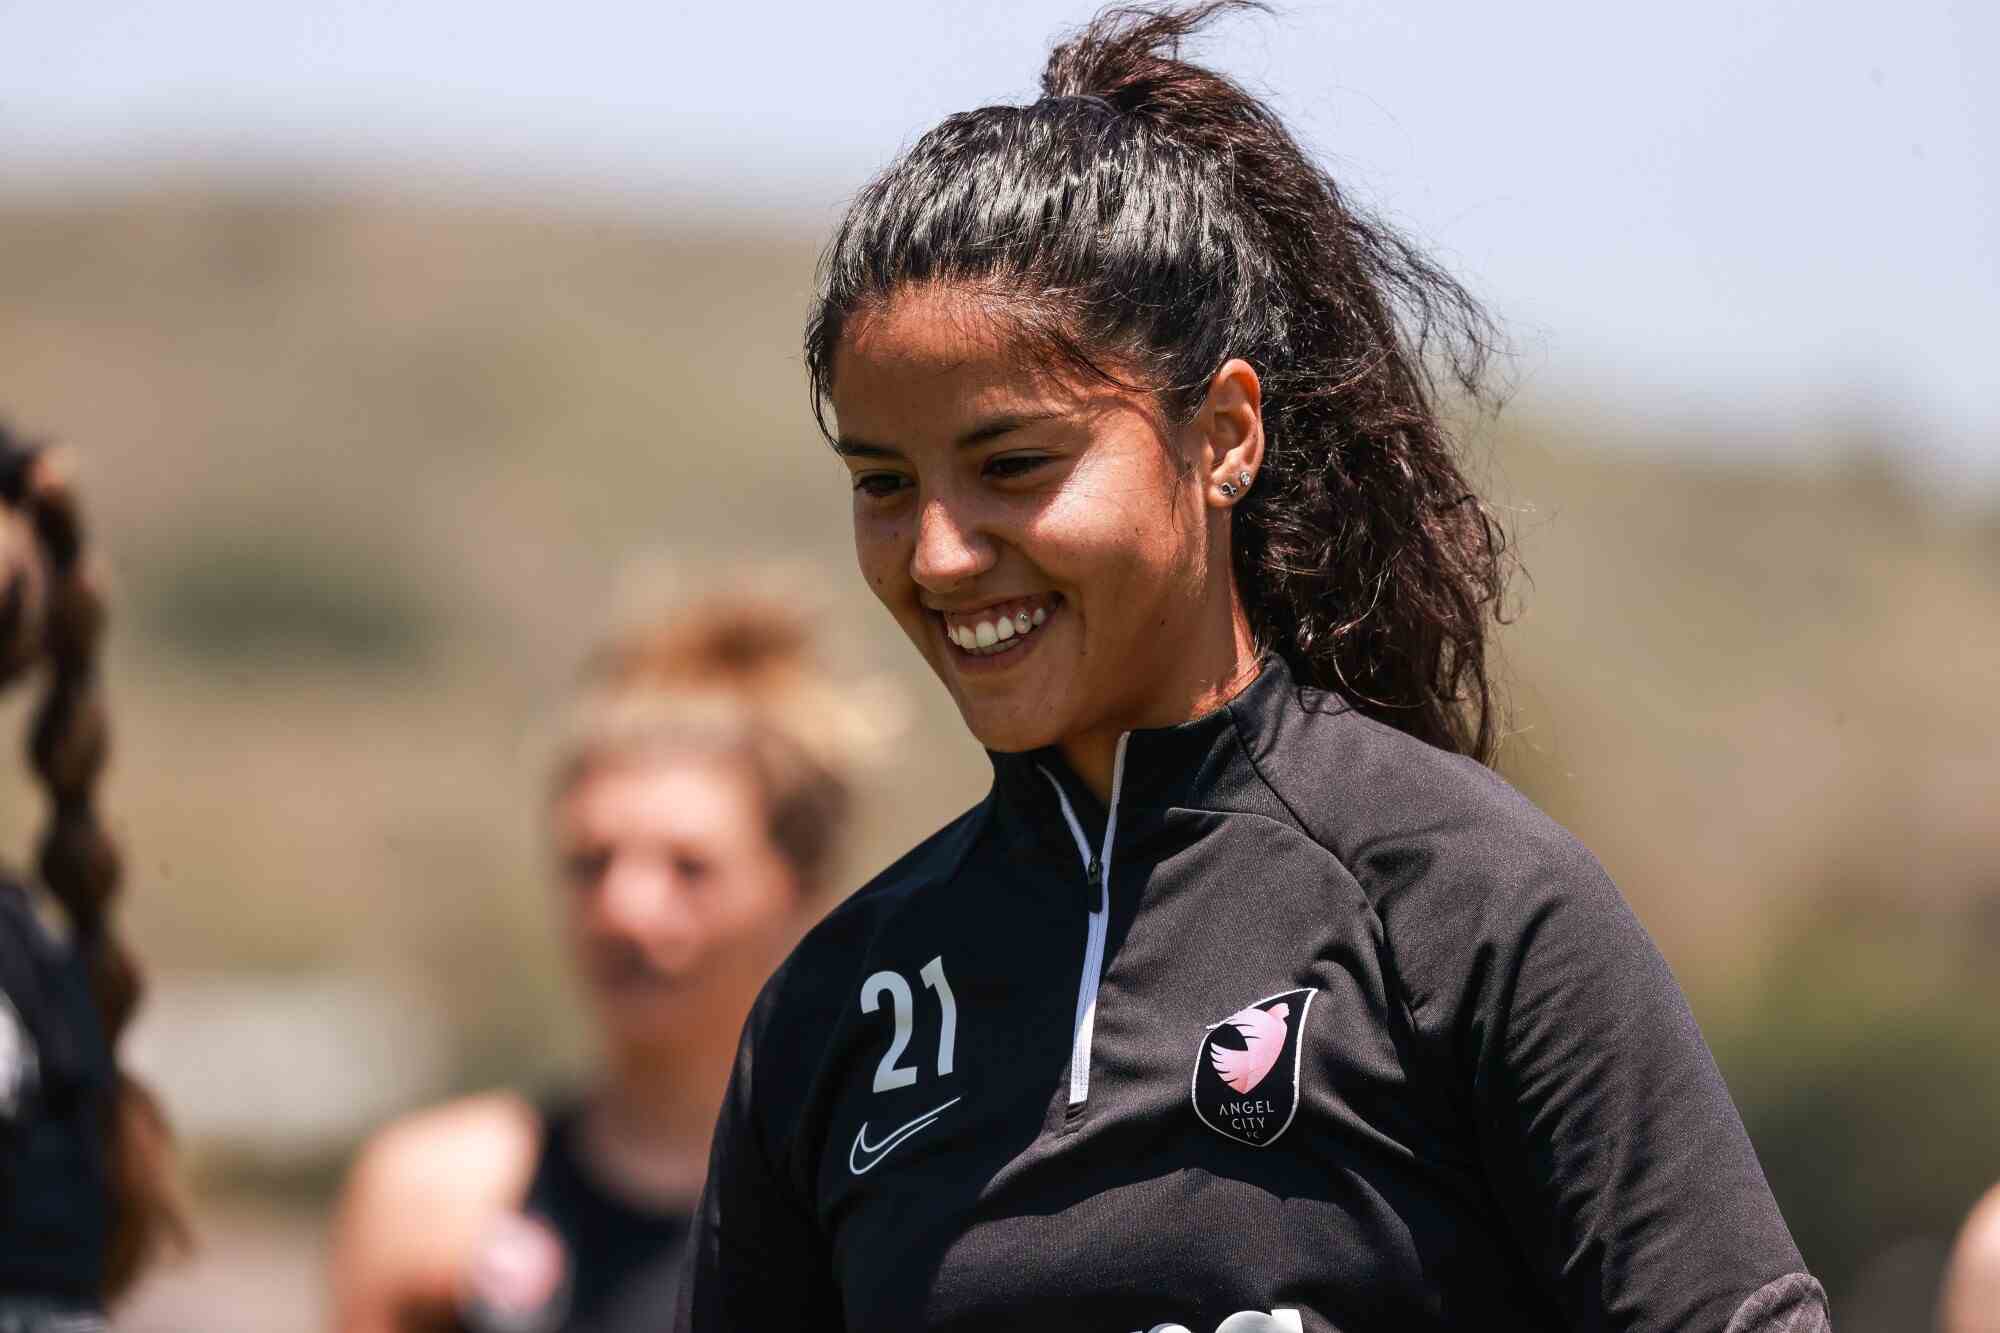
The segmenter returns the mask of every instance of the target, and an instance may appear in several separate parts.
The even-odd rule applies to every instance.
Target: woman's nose
[[[911,576],[919,585],[933,592],[947,592],[991,567],[994,561],[994,545],[946,497],[930,498],[919,511],[917,534],[911,562]]]
[[[608,868],[591,901],[590,924],[601,934],[638,938],[680,937],[691,931],[692,915],[687,909],[686,897],[669,869],[646,857],[619,857]]]

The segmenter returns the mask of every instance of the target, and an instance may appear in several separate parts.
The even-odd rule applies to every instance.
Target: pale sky
[[[1264,91],[1344,181],[1425,240],[1496,309],[1520,346],[1524,397],[1561,392],[1761,448],[1856,413],[1892,423],[1937,480],[2000,480],[2000,374],[1990,363],[2000,289],[2000,7],[1987,0],[1606,3],[1602,0],[1322,0],[1226,22],[1202,53]],[[319,180],[390,171],[470,190],[554,190],[658,211],[755,207],[824,231],[846,196],[902,143],[954,109],[1030,96],[1050,35],[1087,17],[1089,3],[749,3],[697,6],[604,0],[525,6],[463,0],[153,0],[0,0],[0,192],[222,169]]]

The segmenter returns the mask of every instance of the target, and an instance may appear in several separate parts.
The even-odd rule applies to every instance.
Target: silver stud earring
[[[1247,469],[1239,472],[1238,477],[1238,481],[1241,487],[1246,490],[1250,487],[1252,480],[1252,475]]]
[[[1224,482],[1220,484],[1219,489],[1224,498],[1233,498],[1237,493],[1238,488],[1235,484],[1228,482]]]

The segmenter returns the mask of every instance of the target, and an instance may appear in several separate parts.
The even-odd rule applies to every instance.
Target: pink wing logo
[[[1195,1116],[1218,1134],[1254,1148],[1267,1147],[1281,1137],[1291,1124],[1300,1105],[1302,1071],[1311,1067],[1305,1059],[1310,1013],[1319,988],[1304,987],[1265,996],[1204,1029],[1194,1054],[1190,1093]]]
[[[1239,1050],[1209,1042],[1208,1051],[1212,1066],[1225,1084],[1238,1093],[1247,1095],[1266,1078],[1285,1049],[1290,1005],[1282,1002],[1267,1010],[1251,1007],[1239,1011],[1216,1026],[1233,1028],[1245,1042],[1245,1049]]]

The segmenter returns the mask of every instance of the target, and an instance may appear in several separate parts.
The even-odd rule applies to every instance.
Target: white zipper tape
[[[1121,734],[1116,747],[1111,795],[1101,853],[1097,856],[1099,901],[1088,914],[1084,959],[1079,985],[1073,1027],[1069,1080],[1068,1105],[1079,1105],[1088,1099],[1096,998],[1100,986],[1108,925],[1109,883],[1123,770],[1129,732]],[[1062,785],[1044,768],[1043,774],[1055,788],[1064,818],[1077,845],[1087,878],[1093,858],[1087,840]]]

